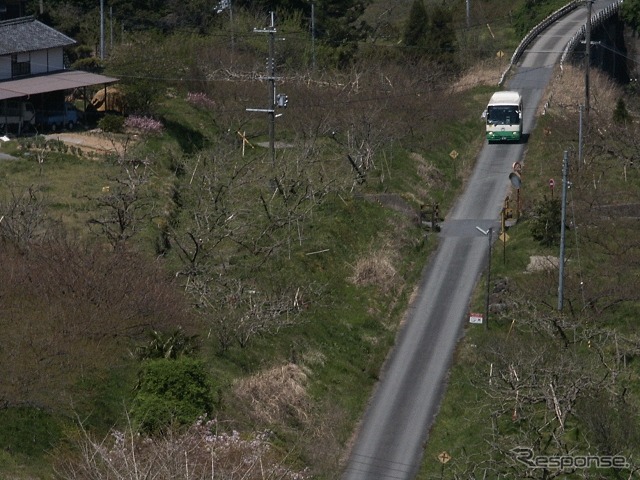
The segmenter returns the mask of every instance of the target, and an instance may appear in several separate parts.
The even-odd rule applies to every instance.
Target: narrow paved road
[[[508,177],[514,161],[522,159],[524,144],[514,145],[486,145],[480,155],[466,190],[444,223],[439,247],[427,267],[418,296],[412,307],[394,350],[385,367],[381,381],[371,400],[343,476],[344,480],[390,480],[413,479],[418,471],[429,429],[436,415],[445,387],[446,375],[452,360],[453,351],[462,334],[468,315],[469,299],[487,258],[488,240],[476,227],[498,231],[498,216],[510,184]],[[533,128],[536,110],[546,86],[566,44],[586,20],[586,7],[580,7],[547,29],[529,47],[508,82],[508,88],[520,91],[524,98],[525,137]],[[612,0],[597,0],[593,6],[594,13],[610,4]]]

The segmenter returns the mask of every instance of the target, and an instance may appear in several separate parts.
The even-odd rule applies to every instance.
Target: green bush
[[[125,120],[123,116],[108,114],[98,121],[98,127],[105,132],[120,133],[124,132],[124,124]]]
[[[188,357],[184,357],[175,360],[167,359],[157,359],[145,361],[140,371],[137,392],[131,411],[132,418],[140,429],[150,433],[159,431],[170,425],[185,425],[190,424],[202,415],[211,413],[214,404],[213,387],[202,362]]]

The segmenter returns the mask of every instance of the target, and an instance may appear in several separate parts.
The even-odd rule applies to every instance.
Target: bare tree
[[[114,249],[124,246],[128,240],[145,227],[144,220],[150,217],[153,212],[153,204],[150,194],[146,189],[152,173],[151,168],[151,162],[146,158],[139,158],[128,154],[126,147],[117,157],[116,161],[121,170],[120,175],[110,179],[111,185],[104,186],[100,195],[94,199],[97,209],[100,213],[88,221],[89,226],[97,228],[98,232],[103,235]]]
[[[52,226],[52,222],[47,213],[47,204],[40,186],[30,186],[20,192],[15,188],[11,188],[8,197],[0,206],[0,234],[4,240],[12,243],[20,248],[27,248],[32,243],[37,240]]]

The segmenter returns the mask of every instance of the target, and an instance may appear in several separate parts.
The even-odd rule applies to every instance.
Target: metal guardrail
[[[520,58],[531,42],[545,29],[554,22],[584,3],[584,0],[574,0],[548,16],[528,33],[520,43],[514,52],[508,66],[503,73],[497,85],[503,85],[505,79],[511,68]],[[623,0],[619,0],[615,3],[610,5],[592,17],[592,25],[599,25],[615,13],[623,2]],[[574,50],[576,45],[585,34],[585,26],[583,25],[574,35],[567,45],[560,61],[561,69],[563,63],[568,55]]]
[[[573,0],[573,1],[551,14],[531,30],[522,40],[514,52],[508,66],[503,73],[498,83],[499,85],[503,84],[505,79],[511,68],[520,58],[531,42],[545,29],[555,21],[577,8],[582,3],[582,0]]]
[[[591,17],[592,28],[602,24],[619,10],[624,0],[619,0],[608,6]],[[560,59],[560,68],[563,69],[563,66],[567,58],[574,50],[583,37],[585,37],[586,31],[586,27],[584,24],[573,36],[567,44]]]

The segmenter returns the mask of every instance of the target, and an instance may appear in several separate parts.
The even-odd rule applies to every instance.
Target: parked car
[[[71,102],[65,102],[59,109],[49,110],[43,110],[36,112],[36,124],[39,129],[45,130],[56,131],[64,129],[73,130],[81,120],[81,113]]]
[[[0,131],[5,133],[10,130],[15,131],[20,134],[26,129],[33,126],[35,122],[35,114],[33,105],[29,102],[9,99],[0,102]]]

